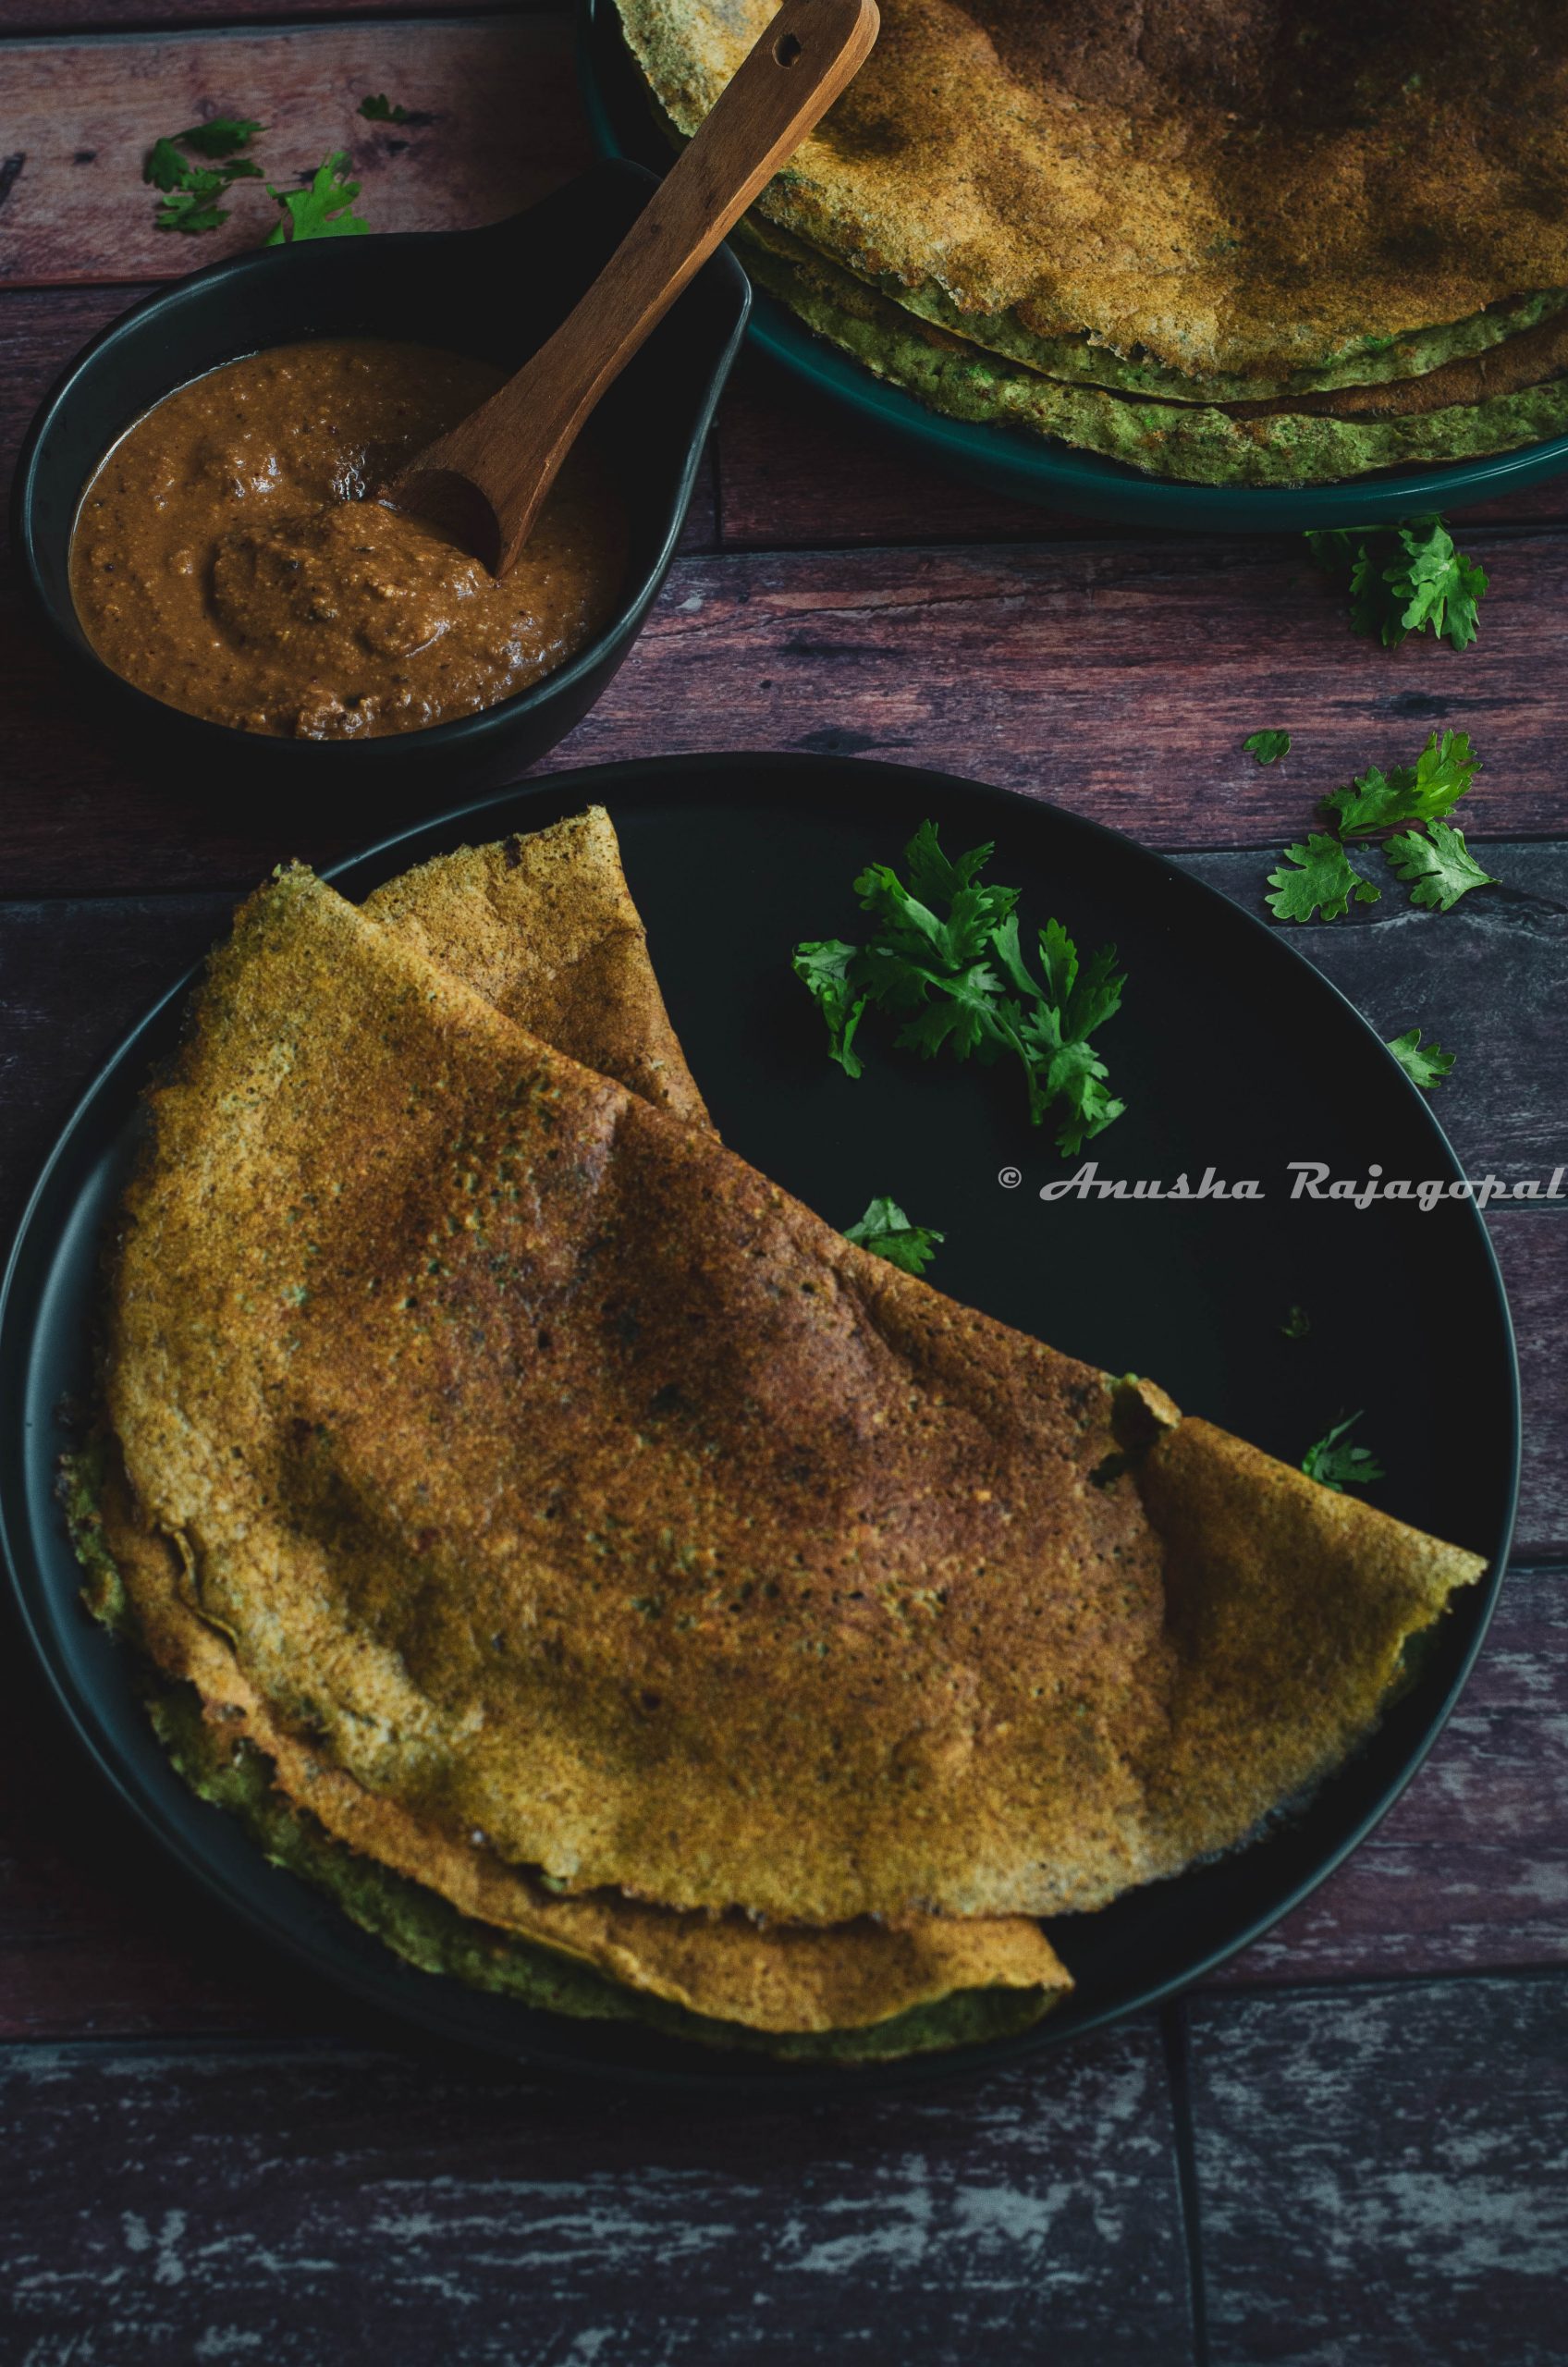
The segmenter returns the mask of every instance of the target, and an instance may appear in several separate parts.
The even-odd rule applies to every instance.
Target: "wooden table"
[[[1528,1429],[1518,1561],[1470,1691],[1426,1770],[1378,1834],[1308,1905],[1217,1980],[1174,2005],[990,2079],[827,2108],[743,2113],[575,2088],[435,2053],[288,1969],[215,1917],[114,1809],[69,1746],[10,1629],[5,1659],[0,2016],[7,2134],[0,2357],[44,2367],[383,2360],[642,2367],[734,2360],[1153,2361],[1511,2362],[1567,2357],[1568,1930],[1568,1208],[1493,1213],[1524,1359]],[[827,749],[948,767],[1060,802],[1158,846],[1256,909],[1271,852],[1309,826],[1315,798],[1369,762],[1408,761],[1435,723],[1468,729],[1487,764],[1464,818],[1502,885],[1428,925],[1396,900],[1297,940],[1387,1033],[1419,1023],[1460,1056],[1439,1109],[1472,1171],[1541,1172],[1568,1159],[1568,480],[1465,520],[1463,539],[1493,574],[1479,644],[1463,656],[1424,641],[1392,656],[1357,641],[1296,540],[1170,540],[1010,508],[918,471],[749,362],[726,399],[683,553],[633,659],[551,767],[702,747]],[[395,18],[365,0],[134,0],[129,33],[105,0],[0,0],[0,428],[11,446],[63,360],[153,282],[257,239],[270,207],[242,190],[227,229],[202,241],[155,234],[139,161],[151,139],[218,108],[262,117],[275,177],[347,143],[376,227],[446,227],[499,216],[587,160],[566,17],[554,11]],[[8,580],[0,628],[0,1220],[8,1227],[57,1124],[103,1051],[280,856],[326,857],[392,825],[386,808],[281,828],[223,781],[150,780],[125,761],[22,619]],[[1288,767],[1260,771],[1241,751],[1247,731],[1283,723],[1297,735]],[[353,110],[383,91],[429,120],[373,129]]]

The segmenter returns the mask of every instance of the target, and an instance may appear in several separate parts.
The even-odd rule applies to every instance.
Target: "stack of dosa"
[[[880,40],[855,81],[741,226],[747,265],[764,288],[872,370],[951,416],[1053,436],[1161,476],[1212,484],[1304,484],[1514,448],[1568,427],[1568,15],[1547,0],[1396,0],[1373,9],[1340,0],[1305,11],[1292,0],[1176,0],[1155,11],[1128,0],[883,0]],[[774,0],[617,0],[630,48],[670,136],[691,135],[774,11]]]
[[[663,1010],[606,817],[596,811],[555,829],[426,865],[355,908],[303,869],[286,871],[244,906],[199,992],[179,1064],[151,1094],[152,1131],[112,1259],[99,1439],[73,1468],[76,1527],[98,1610],[129,1628],[176,1689],[156,1713],[184,1771],[411,1959],[578,2013],[642,2014],[692,2034],[844,2058],[913,2050],[1021,2026],[1069,1986],[1035,1918],[1084,1909],[1240,1840],[1339,1763],[1375,1723],[1411,1638],[1483,1564],[1315,1483],[1169,1404],[967,1310],[839,1235],[717,1141]]]

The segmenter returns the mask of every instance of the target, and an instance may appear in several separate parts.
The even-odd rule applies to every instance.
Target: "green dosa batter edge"
[[[1568,376],[1489,401],[1402,420],[1359,422],[1297,412],[1243,422],[1204,406],[1146,406],[1125,395],[1061,384],[968,344],[961,350],[923,337],[902,308],[803,246],[788,260],[744,221],[738,231],[753,277],[813,329],[883,378],[950,417],[980,424],[1011,426],[1112,459],[1157,477],[1209,484],[1294,485],[1340,482],[1412,461],[1457,460],[1510,449],[1560,434],[1568,426]]]
[[[410,1965],[536,2008],[577,2018],[639,2024],[677,2039],[808,2063],[868,2064],[990,2041],[1023,2030],[1040,2017],[1051,2001],[1042,1990],[965,1990],[866,2028],[826,2032],[765,2032],[706,2017],[615,1982],[592,1968],[467,1917],[433,1891],[346,1847],[276,1788],[264,1753],[240,1739],[229,1743],[205,1716],[195,1686],[168,1680],[144,1664],[141,1689],[153,1729],[178,1773],[196,1795],[236,1818],[270,1862],[331,1896],[346,1915]],[[60,1493],[74,1550],[85,1574],[84,1599],[90,1611],[123,1643],[135,1649],[135,1625],[118,1568],[104,1543],[100,1518],[102,1455],[88,1447],[62,1458]]]
[[[1371,337],[1337,359],[1282,376],[1192,378],[1153,358],[1126,357],[1084,331],[1076,337],[1037,336],[1011,313],[967,313],[935,281],[909,287],[892,275],[879,275],[822,255],[798,236],[753,213],[746,220],[746,228],[786,258],[821,260],[874,289],[904,310],[1047,378],[1128,394],[1156,396],[1196,405],[1285,397],[1421,377],[1445,362],[1483,353],[1562,311],[1568,302],[1568,290],[1537,291],[1457,321],[1389,337]]]

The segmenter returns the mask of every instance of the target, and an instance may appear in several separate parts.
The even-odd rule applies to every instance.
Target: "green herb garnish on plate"
[[[1388,1476],[1371,1451],[1351,1442],[1348,1435],[1362,1417],[1360,1410],[1337,1423],[1308,1449],[1300,1465],[1304,1473],[1335,1492],[1343,1492],[1346,1487],[1366,1487]]]
[[[853,1078],[864,1073],[858,1037],[866,1011],[876,1009],[902,1021],[894,1043],[931,1059],[943,1051],[986,1065],[1015,1058],[1023,1071],[1031,1122],[1040,1123],[1047,1109],[1065,1105],[1056,1142],[1070,1156],[1121,1115],[1125,1105],[1108,1091],[1106,1068],[1089,1039],[1118,1010],[1125,979],[1115,968],[1115,946],[1104,945],[1082,965],[1073,941],[1055,918],[1037,933],[1037,976],[1021,942],[1017,889],[980,879],[994,850],[989,842],[951,860],[942,852],[937,827],[927,820],[905,848],[906,882],[888,865],[870,865],[853,883],[862,906],[876,925],[864,945],[838,940],[803,941],[794,949],[793,968],[818,1004],[828,1027],[828,1054]]]
[[[944,1232],[913,1224],[900,1205],[889,1197],[880,1197],[871,1200],[863,1217],[853,1225],[846,1229],[844,1237],[912,1274],[921,1274],[933,1257],[936,1247],[945,1240]]]

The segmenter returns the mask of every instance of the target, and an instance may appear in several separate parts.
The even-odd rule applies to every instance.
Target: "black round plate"
[[[643,762],[554,776],[431,822],[337,866],[330,877],[351,898],[429,855],[607,803],[676,1028],[726,1142],[839,1226],[883,1193],[947,1235],[931,1277],[949,1293],[1096,1365],[1156,1376],[1180,1402],[1292,1462],[1340,1413],[1365,1409],[1361,1433],[1389,1468],[1376,1499],[1391,1513],[1492,1557],[1492,1577],[1459,1596],[1411,1688],[1370,1743],[1299,1812],[1245,1848],[1049,1930],[1078,1986],[1069,2002],[1025,2037],[887,2069],[822,2073],[540,2014],[409,1968],[306,1886],[266,1864],[236,1823],[187,1792],[151,1737],[127,1655],[88,1619],[54,1494],[63,1402],[85,1394],[100,1238],[123,1181],[148,1068],[175,1042],[189,980],[181,980],[113,1057],[65,1130],[22,1222],[0,1307],[0,1516],[21,1610],[42,1661],[80,1736],[123,1797],[212,1894],[323,1972],[441,2034],[540,2062],[724,2089],[821,2090],[1010,2058],[1158,1999],[1251,1941],[1321,1880],[1388,1809],[1448,1716],[1483,1637],[1508,1549],[1517,1476],[1517,1378],[1508,1311],[1484,1226],[1467,1200],[1367,1207],[1290,1196],[1289,1161],[1324,1160],[1334,1176],[1455,1180],[1462,1171],[1425,1101],[1354,1010],[1274,930],[1117,834],[1012,794],[914,768],[822,758],[734,754]],[[928,815],[952,852],[995,840],[994,877],[1022,886],[1028,926],[1058,915],[1085,949],[1114,938],[1130,977],[1123,1009],[1099,1039],[1128,1113],[1088,1148],[1105,1177],[1258,1180],[1261,1201],[1041,1199],[1039,1187],[1075,1171],[1028,1122],[1014,1076],[898,1055],[868,1022],[866,1074],[853,1083],[827,1060],[822,1023],[789,968],[797,939],[857,933],[853,877],[868,860],[892,858]],[[1287,1340],[1280,1325],[1292,1303],[1309,1311],[1311,1334]],[[1454,1407],[1464,1406],[1464,1453],[1452,1451]]]

